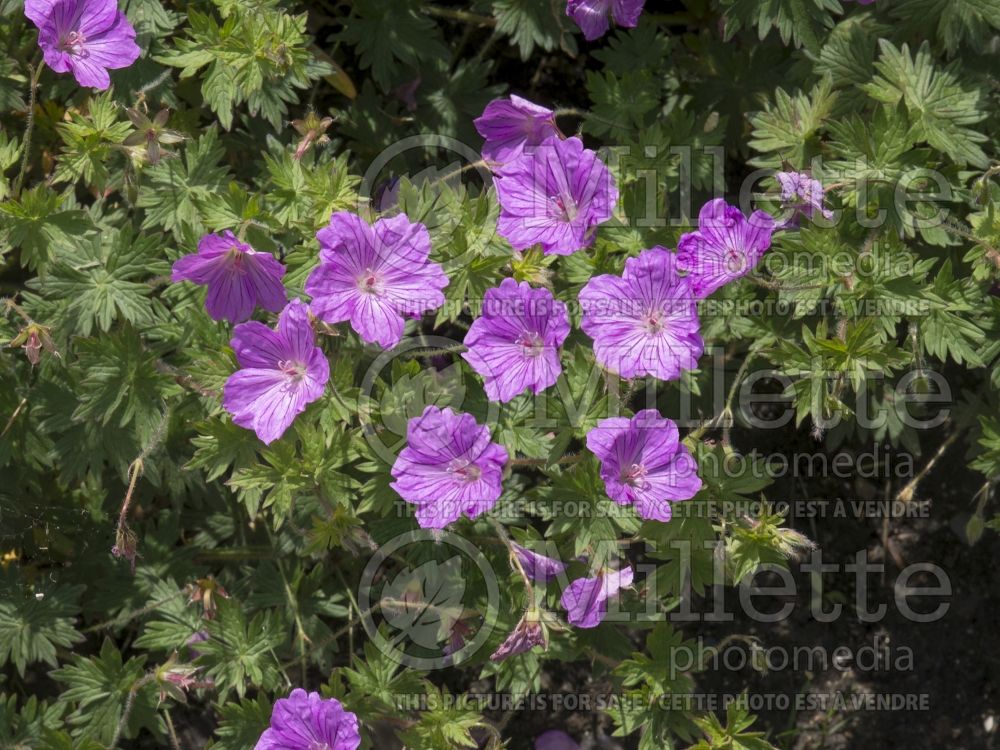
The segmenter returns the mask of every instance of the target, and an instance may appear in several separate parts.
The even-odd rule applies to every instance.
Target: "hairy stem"
[[[30,150],[34,127],[34,114],[36,102],[36,94],[41,73],[45,64],[39,61],[32,71],[29,88],[29,105],[24,140],[22,146],[22,159],[20,169],[13,186],[12,195],[18,196],[26,176],[30,155]]]

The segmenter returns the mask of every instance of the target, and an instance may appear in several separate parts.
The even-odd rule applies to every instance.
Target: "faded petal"
[[[570,624],[582,628],[592,628],[598,626],[603,620],[607,612],[607,600],[618,595],[619,589],[632,585],[633,573],[631,566],[618,571],[604,570],[593,578],[582,578],[574,581],[564,590],[560,603],[567,612],[567,618]]]
[[[536,582],[547,583],[565,571],[567,565],[559,560],[542,555],[513,542],[513,547],[519,561],[526,574]]]
[[[258,305],[272,312],[281,311],[285,306],[287,295],[281,280],[285,272],[284,266],[268,253],[257,252],[228,231],[220,235],[207,235],[199,241],[198,252],[175,261],[172,271],[172,281],[177,282],[185,280],[207,286],[206,310],[213,319],[239,322],[248,319]]]
[[[699,298],[704,298],[723,286],[749,273],[757,264],[770,245],[774,227],[774,219],[762,211],[756,211],[747,219],[737,207],[726,204],[723,199],[715,199],[705,204],[699,213],[699,227],[697,231],[682,235],[678,243],[677,261],[679,268],[687,272],[692,291]]]
[[[534,750],[581,750],[581,746],[566,733],[559,730],[550,730],[535,738]]]
[[[228,378],[223,390],[223,407],[232,414],[234,423],[254,431],[261,440],[268,444],[281,437],[297,416],[311,403],[321,397],[329,375],[329,363],[315,342],[306,305],[296,298],[283,310],[276,331],[254,321],[236,326],[231,344],[242,368]]]

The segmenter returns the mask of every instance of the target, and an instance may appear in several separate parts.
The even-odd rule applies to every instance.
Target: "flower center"
[[[358,288],[363,292],[369,294],[379,295],[384,293],[384,285],[379,275],[372,269],[368,267],[358,280]]]
[[[460,481],[467,483],[472,483],[478,481],[482,472],[480,468],[473,464],[459,464],[448,467],[448,472],[454,477]]]
[[[570,222],[574,220],[578,213],[578,207],[573,199],[569,196],[556,195],[549,198],[555,208],[557,218]]]
[[[642,488],[647,485],[645,478],[648,472],[645,466],[641,464],[632,464],[631,466],[622,469],[620,478],[623,483],[633,487]]]
[[[745,260],[743,255],[739,250],[732,248],[728,248],[724,258],[726,272],[735,274],[743,271],[745,266]]]
[[[290,360],[282,360],[278,362],[278,368],[284,375],[286,379],[294,383],[301,381],[305,376],[306,372],[306,368],[303,363]]]
[[[519,336],[515,343],[521,348],[521,352],[524,356],[533,358],[540,356],[543,351],[544,347],[543,341],[538,333],[530,331],[524,331]]]
[[[85,48],[86,38],[80,31],[69,31],[61,41],[59,48],[65,52],[80,57],[84,56]]]
[[[655,336],[662,332],[666,327],[666,323],[663,317],[662,311],[658,310],[651,310],[645,314],[641,321],[642,326],[648,335]]]

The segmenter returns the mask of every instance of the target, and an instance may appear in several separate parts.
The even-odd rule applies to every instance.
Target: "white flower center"
[[[286,379],[292,383],[297,383],[305,377],[306,373],[306,368],[303,363],[290,360],[283,360],[278,362],[278,368],[284,375]]]
[[[571,196],[556,195],[549,198],[555,209],[556,217],[564,221],[570,222],[574,220],[578,213],[578,206]]]
[[[479,467],[469,463],[462,462],[454,464],[448,468],[448,473],[460,481],[467,483],[472,483],[479,480],[482,472]]]
[[[384,294],[384,284],[382,278],[373,269],[369,268],[359,277],[357,284],[359,289],[363,292],[368,294],[379,295]]]
[[[620,479],[624,484],[641,489],[647,486],[645,478],[648,472],[645,466],[641,464],[633,464],[627,468],[623,468],[621,472]]]
[[[61,50],[75,56],[81,57],[85,56],[85,48],[86,38],[80,31],[69,31],[61,41],[59,47]]]
[[[543,341],[538,333],[530,331],[523,331],[515,342],[521,349],[522,355],[533,358],[542,355],[544,347]]]
[[[651,336],[655,336],[661,333],[666,327],[666,322],[662,311],[658,310],[651,310],[645,314],[641,320],[641,324],[647,334]]]
[[[746,264],[744,255],[738,250],[734,248],[727,248],[724,258],[725,269],[728,273],[735,274],[741,273],[745,268]]]

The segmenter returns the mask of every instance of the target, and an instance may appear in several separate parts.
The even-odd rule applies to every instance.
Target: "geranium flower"
[[[633,571],[630,566],[618,571],[602,570],[595,578],[581,578],[574,581],[564,590],[561,599],[561,605],[567,612],[567,619],[570,624],[582,628],[593,628],[599,625],[607,613],[607,600],[617,596],[620,589],[630,586],[633,580]]]
[[[208,234],[199,241],[197,253],[185,256],[173,263],[172,282],[188,281],[207,286],[206,310],[213,319],[237,323],[248,319],[258,305],[271,312],[280,312],[286,305],[287,295],[281,280],[286,268],[269,254],[255,251],[251,246],[241,241],[229,230],[219,234]]]
[[[753,269],[770,246],[775,224],[773,217],[762,211],[755,211],[748,220],[737,207],[728,205],[723,199],[715,199],[705,204],[699,214],[699,227],[697,231],[685,234],[679,239],[677,257],[678,267],[688,272],[692,290],[698,298],[706,297],[726,284],[740,278]]]
[[[292,691],[288,698],[279,699],[274,705],[269,728],[263,732],[254,750],[356,750],[361,743],[357,715],[345,710],[340,702],[334,698],[324,699],[316,692],[308,693],[300,687]]]
[[[592,278],[578,294],[583,313],[581,328],[594,340],[595,357],[601,365],[626,379],[649,375],[664,380],[678,379],[682,370],[695,368],[704,346],[699,330],[697,306],[688,280],[677,273],[674,254],[658,247],[642,252],[639,257],[626,260],[622,277],[603,275]]]
[[[817,212],[829,220],[833,218],[833,212],[824,206],[825,191],[821,182],[804,173],[792,172],[779,172],[774,175],[781,188],[781,201],[785,206],[810,218]],[[794,216],[783,224],[786,226],[794,224]]]
[[[45,62],[52,70],[59,73],[72,72],[79,84],[103,90],[111,86],[108,70],[129,67],[142,53],[134,41],[136,33],[125,14],[118,10],[116,0],[25,0],[25,15],[39,28],[39,45],[42,49]]]
[[[232,414],[235,424],[255,431],[259,439],[268,444],[280,438],[294,420],[308,405],[321,397],[329,376],[329,365],[321,349],[315,345],[315,336],[308,317],[308,307],[300,300],[294,299],[282,311],[275,331],[256,321],[236,325],[231,343],[241,369],[229,377],[224,387],[223,407]]]
[[[618,26],[631,28],[636,27],[644,6],[645,0],[567,0],[566,14],[577,23],[587,40],[594,41],[608,32],[611,17]]]
[[[570,326],[566,306],[545,289],[534,289],[526,282],[517,283],[513,278],[505,278],[499,286],[486,292],[481,316],[474,321],[463,341],[469,350],[461,355],[484,380],[484,388],[490,400],[507,402],[529,389],[537,394],[555,383],[562,370],[558,350],[569,334]]]
[[[685,446],[680,443],[678,429],[672,420],[662,417],[654,408],[638,412],[633,418],[616,417],[602,420],[587,435],[587,447],[601,461],[601,474],[608,496],[620,505],[634,505],[638,517],[649,520],[669,521],[672,515],[671,502],[690,499],[701,489],[702,483],[697,472],[697,465]]]
[[[527,575],[537,582],[547,583],[566,570],[566,565],[560,561],[532,551],[516,543],[512,543],[513,548],[519,562]]]
[[[428,261],[431,245],[427,229],[423,224],[410,222],[405,214],[378,220],[373,226],[348,211],[332,214],[329,226],[316,233],[321,247],[319,266],[310,274],[304,290],[313,297],[311,309],[317,317],[330,324],[347,321],[366,343],[377,343],[385,349],[394,347],[403,337],[404,315],[417,316],[444,305],[442,290],[448,285],[448,278],[439,264]]]
[[[436,406],[427,406],[422,415],[409,421],[407,429],[407,445],[400,453],[390,471],[395,480],[390,486],[405,500],[417,506],[416,517],[421,528],[443,528],[464,514],[470,518],[475,518],[491,509],[500,497],[503,468],[509,457],[504,447],[491,441],[490,428],[478,424],[471,414],[454,412],[449,408],[441,409]]]
[[[481,116],[474,121],[475,128],[485,140],[482,150],[483,157],[491,162],[505,163],[519,156],[523,151],[525,146],[536,146],[549,136],[558,136],[559,132],[555,122],[555,115],[552,110],[542,107],[516,95],[512,95],[508,98],[495,99],[486,106]]]
[[[520,156],[496,170],[496,187],[501,210],[497,225],[498,231],[518,251],[540,244],[546,254],[568,255],[592,244],[597,225],[611,218],[618,196],[618,190],[608,169],[593,151],[584,148],[582,141],[575,137],[566,139],[550,136],[536,147],[526,148]]]

